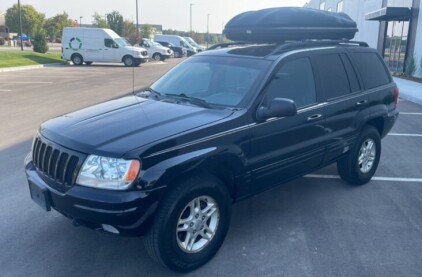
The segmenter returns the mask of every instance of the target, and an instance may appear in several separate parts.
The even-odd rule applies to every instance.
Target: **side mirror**
[[[297,108],[295,103],[293,100],[284,98],[274,98],[270,103],[269,107],[261,106],[257,111],[257,116],[258,120],[263,121],[270,118],[277,117],[286,117],[296,115],[297,112]]]

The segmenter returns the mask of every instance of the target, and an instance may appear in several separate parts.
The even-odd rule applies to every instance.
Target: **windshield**
[[[193,46],[198,46],[198,45],[192,38],[188,37],[186,37],[185,40]]]
[[[178,65],[153,84],[150,88],[164,96],[169,94],[178,95],[183,95],[183,97],[192,97],[203,100],[207,103],[212,104],[231,107],[240,107],[244,105],[255,91],[258,81],[262,79],[271,61],[239,58],[215,57],[200,56],[198,57],[193,57]]]
[[[130,44],[123,38],[117,38],[113,40],[118,44],[118,45],[122,47],[125,46],[129,46]]]

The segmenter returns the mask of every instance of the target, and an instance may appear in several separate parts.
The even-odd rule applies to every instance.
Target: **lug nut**
[[[191,227],[195,224],[192,223],[191,222],[189,226]]]
[[[198,218],[199,216],[199,214],[196,214],[195,217]]]

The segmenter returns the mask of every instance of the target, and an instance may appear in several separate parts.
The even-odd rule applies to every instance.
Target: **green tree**
[[[100,15],[98,13],[94,13],[93,18],[94,18],[93,23],[92,21],[93,26],[100,28],[107,28],[109,27],[107,23],[106,19],[105,19]]]
[[[62,34],[63,28],[72,26],[72,22],[73,23],[71,19],[69,19],[68,14],[65,12],[61,13],[63,14],[58,14],[55,16],[46,20],[45,27],[46,32],[50,41],[53,42],[57,38],[61,38]]]
[[[39,27],[34,28],[33,44],[33,48],[34,52],[42,53],[46,53],[47,52],[49,48],[47,42],[47,35],[44,29],[38,26]]]
[[[151,38],[153,30],[151,25],[147,24],[146,24],[142,26],[141,33],[142,38]]]
[[[132,21],[126,20],[123,22],[123,26],[122,37],[123,37],[127,38],[130,44],[135,45],[137,42],[137,34],[136,27]]]
[[[106,15],[107,19],[107,22],[109,27],[119,35],[121,36],[123,32],[123,26],[124,20],[123,22],[123,17],[118,11],[114,11]]]
[[[22,15],[22,30],[24,34],[32,35],[34,26],[43,26],[45,19],[45,15],[37,11],[33,6],[29,5],[21,5]],[[10,8],[6,11],[6,15],[5,17],[6,21],[6,25],[8,26],[10,32],[20,33],[19,12],[17,3]]]

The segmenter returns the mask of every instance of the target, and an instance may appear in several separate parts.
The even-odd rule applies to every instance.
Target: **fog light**
[[[102,224],[102,226],[103,230],[114,234],[119,234],[120,232],[114,227],[110,225],[104,224]]]

